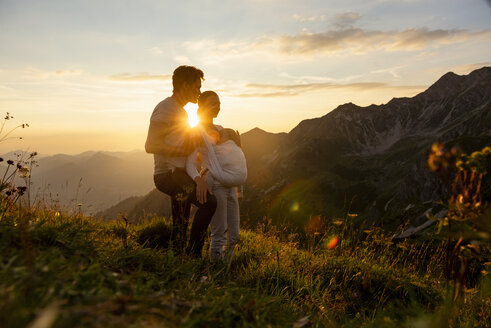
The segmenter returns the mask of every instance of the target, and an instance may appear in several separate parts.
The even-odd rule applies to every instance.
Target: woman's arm
[[[188,156],[186,162],[186,170],[187,174],[191,177],[196,184],[196,197],[198,201],[202,204],[207,202],[207,195],[212,193],[206,182],[206,179],[203,175],[203,177],[197,172],[196,165],[198,150],[200,148],[196,148],[191,155]]]

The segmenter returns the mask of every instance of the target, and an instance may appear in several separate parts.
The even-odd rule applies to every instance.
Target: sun
[[[188,115],[188,118],[190,127],[194,127],[199,123],[199,119],[197,115],[197,113],[198,105],[193,103],[188,103],[188,104],[184,106],[184,108],[186,111]]]

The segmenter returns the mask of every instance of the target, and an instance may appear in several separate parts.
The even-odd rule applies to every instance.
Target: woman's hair
[[[198,106],[197,113],[198,117],[202,117],[203,113],[206,112],[205,104],[206,104],[208,99],[213,96],[219,97],[218,96],[218,94],[216,92],[212,91],[208,90],[210,91],[205,91],[199,95],[198,102],[197,101]]]
[[[173,73],[172,80],[174,92],[182,88],[184,83],[192,83],[198,79],[204,79],[204,75],[203,71],[193,66],[182,65],[176,68]]]
[[[217,93],[213,91],[209,90],[210,91],[205,91],[202,93],[200,95],[198,99],[198,107],[202,107],[207,101],[211,96],[215,96],[218,97]]]

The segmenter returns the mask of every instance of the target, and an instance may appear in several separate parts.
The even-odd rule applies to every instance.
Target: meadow
[[[104,223],[76,214],[68,215],[48,208],[26,213],[18,209],[5,212],[0,223],[0,319],[4,327],[72,327],[76,326],[107,327],[125,326],[132,327],[166,326],[171,327],[340,327],[487,327],[491,321],[491,286],[489,275],[473,274],[477,277],[461,296],[452,294],[453,286],[444,276],[445,241],[428,238],[394,243],[384,231],[376,228],[363,231],[352,229],[349,216],[341,225],[326,225],[324,234],[315,234],[308,245],[299,244],[295,237],[265,223],[252,230],[242,230],[240,243],[230,265],[210,264],[204,253],[204,259],[194,259],[175,253],[168,244],[169,220],[159,217],[136,226],[123,221]],[[486,270],[478,266],[478,272]]]

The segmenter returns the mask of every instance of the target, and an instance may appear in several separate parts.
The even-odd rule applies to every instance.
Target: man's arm
[[[154,120],[151,120],[145,145],[145,149],[147,153],[151,153],[165,155],[171,157],[180,157],[189,155],[200,143],[201,137],[197,129],[192,129],[181,122],[166,122]]]

